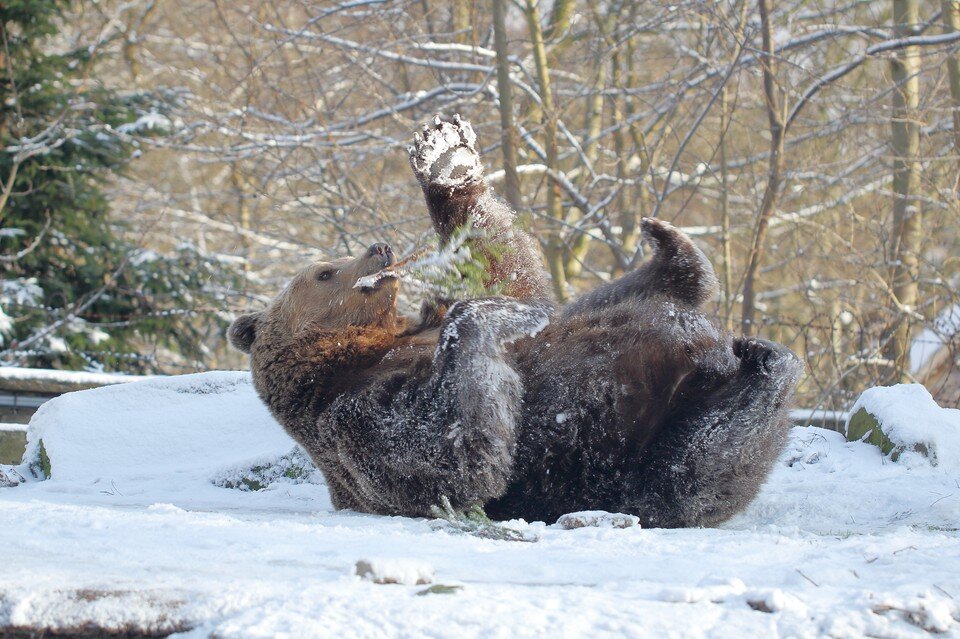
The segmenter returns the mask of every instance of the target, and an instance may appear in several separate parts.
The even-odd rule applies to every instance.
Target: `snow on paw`
[[[741,369],[748,372],[757,372],[764,375],[773,375],[778,377],[786,375],[797,376],[802,368],[800,361],[792,351],[778,344],[755,338],[742,337],[733,340],[733,354],[741,360]]]
[[[414,134],[414,144],[408,148],[411,166],[422,183],[451,188],[479,181],[483,174],[483,167],[475,147],[476,135],[468,121],[462,120],[459,115],[455,115],[452,121],[444,121],[439,116],[435,116],[433,123],[423,127],[422,131]]]
[[[549,324],[551,307],[548,303],[527,302],[505,297],[493,297],[458,302],[449,310],[441,335],[441,348],[445,348],[454,341],[467,340],[474,340],[481,343],[508,344],[524,337],[533,337]]]

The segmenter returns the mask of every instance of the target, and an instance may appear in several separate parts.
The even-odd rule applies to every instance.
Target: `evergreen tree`
[[[142,371],[157,369],[155,361],[137,354],[146,346],[161,347],[193,358],[202,353],[204,333],[211,328],[200,322],[191,310],[215,299],[232,276],[226,267],[185,244],[167,256],[137,246],[150,229],[135,229],[111,217],[104,182],[122,173],[137,148],[140,135],[161,133],[170,123],[163,114],[169,103],[159,94],[119,94],[96,80],[93,51],[87,48],[63,53],[47,52],[67,4],[59,0],[9,0],[0,4],[0,273],[0,364]],[[207,314],[205,320],[224,321]]]

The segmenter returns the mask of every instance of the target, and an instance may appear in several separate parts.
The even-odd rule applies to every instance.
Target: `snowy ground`
[[[255,398],[245,373],[210,373],[73,393],[45,405],[31,426],[32,447],[42,436],[54,478],[0,490],[0,630],[14,628],[135,631],[191,637],[528,637],[870,637],[960,636],[960,460],[933,468],[920,456],[905,455],[895,465],[867,444],[848,443],[831,431],[798,427],[761,497],[747,512],[720,529],[677,530],[594,528],[567,530],[539,523],[512,522],[535,543],[481,539],[437,527],[437,522],[333,512],[315,473],[293,472],[258,492],[221,487],[241,484],[247,469],[276,462],[293,447]],[[360,559],[379,577],[412,583],[420,579],[457,588],[425,593],[426,585],[382,585],[354,575]]]

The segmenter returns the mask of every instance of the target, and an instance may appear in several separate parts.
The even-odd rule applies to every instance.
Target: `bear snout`
[[[397,261],[390,245],[385,243],[375,243],[369,247],[368,252],[369,256],[378,256],[381,258],[384,268],[392,265]]]

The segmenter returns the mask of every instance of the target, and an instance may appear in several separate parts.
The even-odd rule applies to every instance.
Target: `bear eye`
[[[333,274],[333,270],[327,270],[317,273],[317,279],[321,281],[325,281],[330,279]]]

